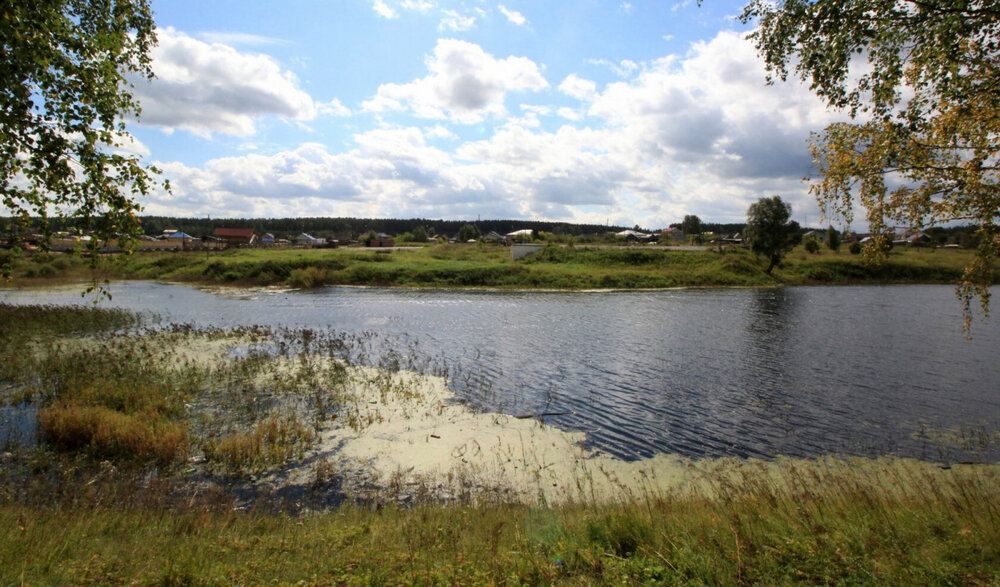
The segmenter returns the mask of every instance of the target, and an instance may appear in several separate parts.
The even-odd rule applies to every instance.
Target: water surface
[[[591,446],[630,460],[666,451],[692,457],[731,455],[746,457],[895,454],[933,460],[1000,460],[1000,321],[975,321],[972,341],[961,330],[960,306],[950,286],[881,286],[695,290],[643,292],[506,292],[333,288],[305,291],[200,289],[188,286],[132,282],[113,284],[110,305],[159,314],[167,320],[224,327],[250,324],[333,329],[347,333],[375,332],[407,352],[447,363],[457,395],[475,408],[512,414],[566,413],[545,419],[559,426],[587,431]],[[15,303],[87,303],[74,288],[54,290],[0,292],[0,300]]]

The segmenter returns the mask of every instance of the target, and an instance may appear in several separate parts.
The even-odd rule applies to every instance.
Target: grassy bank
[[[648,248],[547,247],[537,254],[515,262],[504,247],[457,244],[398,250],[351,248],[309,250],[297,249],[246,249],[221,252],[142,252],[105,265],[98,277],[114,279],[143,279],[212,284],[253,285],[277,285],[306,288],[324,285],[404,286],[409,287],[475,287],[525,289],[606,289],[868,283],[956,283],[975,252],[952,249],[895,249],[886,264],[876,267],[866,265],[860,256],[826,250],[811,255],[801,247],[792,252],[773,276],[766,275],[759,260],[746,250],[706,251]],[[15,284],[40,284],[85,278],[91,275],[79,260],[56,253],[22,258],[15,272]]]
[[[620,505],[535,508],[520,506],[422,506],[409,509],[385,508],[375,511],[348,506],[320,514],[292,518],[258,512],[243,514],[218,508],[92,505],[50,506],[0,505],[0,582],[12,583],[278,584],[622,584],[860,583],[869,584],[995,584],[1000,578],[1000,515],[995,478],[968,474],[949,482],[887,475],[881,489],[871,489],[850,476],[829,476],[816,487],[803,480],[798,490],[783,491],[751,480],[715,499],[682,496],[654,498]],[[899,491],[901,485],[922,486],[919,492]]]
[[[349,339],[331,332],[253,328],[225,331],[166,324],[147,330],[145,318],[113,309],[0,306],[0,321],[18,326],[0,331],[0,407],[30,405],[37,408],[38,446],[5,445],[0,466],[0,584],[299,584],[423,584],[780,583],[991,584],[1000,581],[1000,467],[985,465],[944,467],[905,460],[667,461],[667,469],[583,455],[577,437],[523,420],[512,421],[427,399],[426,383],[447,369],[403,353],[363,354],[371,339]],[[590,490],[577,499],[523,503],[523,493],[497,492],[469,467],[447,470],[459,492],[440,493],[442,480],[419,480],[400,469],[354,484],[361,468],[374,468],[375,458],[354,466],[333,457],[372,430],[379,441],[391,419],[407,419],[404,428],[417,427],[425,416],[465,428],[479,418],[495,426],[475,444],[486,452],[486,437],[516,426],[516,436],[538,434],[545,447],[520,461],[533,466],[527,477],[539,481],[527,494],[555,489],[548,475],[559,463],[545,460],[557,440],[570,447],[574,470],[586,472]],[[416,450],[425,453],[457,434],[453,428],[415,441]],[[615,489],[611,499],[584,499],[601,484]],[[444,450],[456,462],[473,461],[473,454]],[[333,439],[333,452],[322,452],[324,439]],[[389,452],[407,451],[406,440]],[[560,475],[560,486],[575,481]]]

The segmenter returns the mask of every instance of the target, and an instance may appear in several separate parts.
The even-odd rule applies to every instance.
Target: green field
[[[974,250],[899,248],[892,251],[886,264],[869,266],[860,255],[826,250],[811,255],[801,246],[787,256],[784,264],[770,276],[764,273],[761,261],[744,249],[698,250],[640,247],[572,247],[552,245],[522,260],[511,261],[508,248],[470,244],[453,244],[404,249],[370,249],[351,247],[332,249],[241,249],[218,252],[139,252],[102,263],[97,271],[98,278],[155,280],[211,284],[250,285],[277,285],[303,288],[331,285],[390,286],[409,287],[539,289],[647,289],[685,287],[772,286],[777,285],[871,283],[956,283],[974,256]],[[15,264],[13,286],[92,278],[93,274],[85,260],[62,254],[23,255]]]

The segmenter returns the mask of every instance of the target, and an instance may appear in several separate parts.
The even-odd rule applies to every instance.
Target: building
[[[615,237],[629,241],[648,242],[654,239],[654,235],[634,230],[626,230],[615,233]]]
[[[378,233],[372,237],[365,237],[363,241],[366,247],[394,247],[395,245],[393,236],[383,233]]]
[[[521,229],[506,234],[505,237],[508,244],[528,242],[532,241],[533,229]]]
[[[213,233],[213,237],[225,242],[230,246],[247,246],[255,244],[257,240],[257,236],[252,228],[216,228]]]
[[[298,246],[326,246],[326,239],[315,237],[306,233],[302,233],[293,238],[293,243]]]

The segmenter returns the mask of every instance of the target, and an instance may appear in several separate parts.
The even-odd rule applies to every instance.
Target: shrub
[[[323,285],[327,278],[326,271],[318,267],[312,266],[304,268],[292,270],[286,282],[293,287],[306,289],[321,286]]]
[[[294,456],[300,457],[312,442],[315,436],[313,430],[299,422],[294,416],[289,419],[281,420],[273,416],[257,423],[253,431],[236,433],[208,443],[203,446],[206,457],[211,461],[221,464],[227,471],[236,472],[246,470],[263,470],[270,466],[282,463]]]
[[[850,244],[849,248],[849,252],[853,255],[857,255],[861,253],[862,249],[862,244],[855,242]]]
[[[805,248],[808,252],[812,254],[816,254],[819,252],[820,248],[819,242],[814,238],[808,238],[805,243]]]
[[[185,456],[187,444],[186,430],[182,425],[157,418],[147,413],[129,415],[100,406],[63,405],[40,409],[38,416],[44,438],[54,446],[63,450],[87,450],[101,458],[117,457],[131,459],[153,460],[165,464],[174,462]]]

